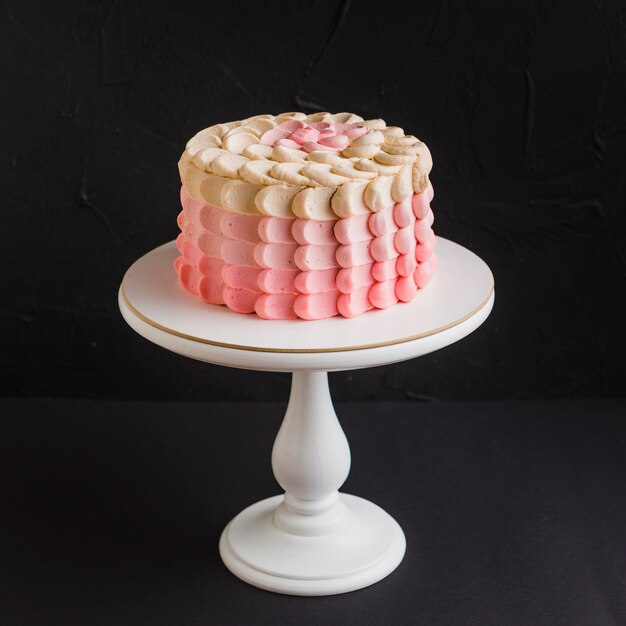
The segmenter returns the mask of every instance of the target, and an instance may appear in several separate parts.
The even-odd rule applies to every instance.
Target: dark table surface
[[[626,400],[559,402],[340,404],[336,407],[352,448],[352,472],[343,490],[372,500],[392,514],[404,528],[408,543],[405,559],[392,575],[370,588],[339,596],[312,598],[281,596],[253,588],[235,578],[222,566],[217,549],[219,534],[231,517],[252,502],[280,492],[270,470],[270,450],[285,407],[277,404],[128,403],[50,400],[0,400],[0,623],[4,625],[119,625],[376,624],[537,626],[626,625]]]

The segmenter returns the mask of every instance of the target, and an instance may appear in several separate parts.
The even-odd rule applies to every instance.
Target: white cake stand
[[[136,261],[125,275],[119,293],[119,304],[123,317],[134,330],[147,339],[178,354],[218,365],[264,371],[293,372],[289,404],[272,451],[272,471],[285,493],[261,501],[246,508],[227,525],[220,539],[220,552],[225,565],[240,579],[263,589],[292,595],[329,595],[352,591],[380,581],[397,567],[405,553],[405,537],[399,525],[381,508],[362,498],[337,492],[348,476],[350,465],[350,448],[333,409],[326,372],[371,367],[403,361],[443,348],[472,332],[488,317],[494,302],[494,279],[487,265],[473,253],[455,243],[439,238],[437,252],[440,262],[435,279],[410,303],[367,313],[353,319],[335,318],[317,321],[267,321],[252,315],[235,314],[224,307],[208,305],[183,290],[172,267],[177,253],[174,241],[155,249]]]

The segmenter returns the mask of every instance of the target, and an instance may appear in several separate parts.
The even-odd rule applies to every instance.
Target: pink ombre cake
[[[433,163],[427,145],[397,127],[386,125],[382,119],[365,120],[351,113],[285,113],[277,116],[263,115],[209,127],[191,138],[179,162],[182,210],[177,221],[182,231],[176,242],[180,253],[174,264],[183,288],[208,303],[226,306],[236,313],[255,314],[264,319],[321,319],[337,315],[348,317],[410,301],[430,280],[437,266],[431,202],[434,193],[428,177]]]

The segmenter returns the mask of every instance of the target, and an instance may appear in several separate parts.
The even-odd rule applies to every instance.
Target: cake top
[[[198,199],[235,213],[256,214],[319,220],[331,220],[380,210],[426,189],[432,164],[431,154],[425,144],[399,127],[389,126],[381,119],[364,120],[360,116],[349,113],[316,113],[308,115],[296,111],[278,115],[259,115],[242,120],[212,126],[197,133],[188,143],[179,162],[181,178],[188,192]]]

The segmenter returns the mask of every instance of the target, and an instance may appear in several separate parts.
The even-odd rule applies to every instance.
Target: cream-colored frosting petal
[[[330,115],[330,121],[337,123],[359,123],[364,121],[362,117],[355,114],[346,112],[343,112]]]
[[[303,121],[308,122],[306,123],[326,122],[330,121],[331,115],[329,112],[318,112],[312,114],[306,115]]]
[[[392,166],[399,165],[406,165],[413,164],[416,158],[416,154],[390,154],[381,150],[374,158],[376,162],[386,165]]]
[[[292,206],[293,213],[298,217],[302,219],[327,220],[331,220],[335,219],[335,215],[331,207],[331,199],[336,190],[334,187],[328,188],[320,187],[318,188],[307,188],[299,192],[294,198]]]
[[[192,139],[190,139],[186,146],[186,150],[191,156],[195,156],[203,150],[212,147],[220,147],[222,142],[220,136],[212,132],[208,132],[212,129],[206,129],[196,134]]]
[[[402,166],[398,165],[386,165],[378,162],[365,159],[361,159],[355,163],[355,167],[361,170],[373,172],[383,176],[387,176],[395,174],[399,172]]]
[[[349,179],[357,179],[366,180],[376,178],[376,173],[366,171],[358,170],[351,161],[346,161],[348,162],[331,166],[331,172]]]
[[[378,130],[371,130],[362,136],[353,140],[350,147],[373,144],[380,145],[385,141],[385,137],[383,133]]]
[[[335,214],[341,219],[371,212],[365,203],[364,194],[368,184],[367,182],[349,182],[338,187],[331,200],[331,206]]]
[[[273,150],[271,146],[260,144],[253,144],[246,147],[242,154],[250,159],[268,159],[272,157]]]
[[[379,176],[368,184],[364,197],[365,203],[372,212],[377,212],[392,205],[394,202],[391,191],[394,180],[394,176]]]
[[[238,179],[229,181],[222,186],[220,194],[220,205],[223,209],[234,213],[247,214],[259,214],[255,204],[255,199],[262,187]]]
[[[386,137],[402,137],[405,135],[403,129],[399,127],[393,126],[389,126],[380,130]]]
[[[253,184],[264,185],[274,185],[279,183],[278,179],[273,178],[270,173],[276,162],[268,160],[259,159],[249,161],[242,166],[239,170],[239,174],[242,179]]]
[[[428,183],[428,175],[432,168],[432,158],[429,149],[420,141],[422,151],[418,156],[412,168],[412,180],[415,193],[421,193],[426,187]]]
[[[376,155],[379,151],[379,144],[365,144],[363,145],[350,146],[342,151],[342,156],[349,158],[370,159]]]
[[[420,141],[417,145],[419,148],[420,152],[418,153],[420,157],[426,159],[423,161],[427,168],[429,173],[432,166],[432,159],[429,148],[426,145],[426,144]]]
[[[419,153],[421,149],[417,141],[412,145],[395,145],[386,143],[381,146],[381,150],[389,154],[394,155],[414,155]]]
[[[308,155],[305,151],[288,148],[281,146],[275,146],[272,150],[271,154],[272,160],[279,162],[299,162],[304,163]]]
[[[380,118],[365,120],[360,124],[367,127],[372,130],[377,130],[382,129],[386,127],[386,122]]]
[[[419,141],[417,138],[411,135],[405,136],[404,135],[400,136],[388,135],[385,139],[385,143],[394,146],[410,146],[418,143]]]
[[[225,128],[225,129],[224,133],[229,130],[233,128],[238,127],[242,125],[242,121],[240,120],[237,120],[228,122],[222,124]]]
[[[211,168],[212,172],[218,175],[233,178],[238,178],[238,170],[250,160],[245,157],[240,155],[226,153],[215,157],[211,163]]]
[[[325,151],[318,150],[308,153],[308,161],[327,164],[338,164],[343,163],[347,160],[343,158],[343,157],[336,153],[331,151]]]
[[[280,185],[271,185],[261,189],[255,199],[255,204],[258,211],[264,215],[285,218],[293,218],[292,204],[295,196],[304,189],[303,187]]]
[[[223,139],[224,139],[233,135],[241,133],[247,133],[252,134],[256,137],[259,138],[261,133],[257,130],[249,126],[241,124],[243,125],[236,127],[231,129],[224,134]]]
[[[348,181],[346,178],[331,172],[331,164],[313,163],[306,163],[301,172],[301,174],[318,183],[324,187],[335,187]]]
[[[204,171],[198,168],[190,161],[183,161],[182,158],[179,162],[179,171],[181,175],[181,179],[185,187],[192,196],[198,197],[198,190],[202,181],[202,177],[206,175]]]
[[[274,120],[275,115],[271,114],[257,114],[259,115],[252,116],[242,121],[243,124],[246,124],[251,121],[262,119]]]
[[[231,179],[226,178],[209,174],[207,174],[200,185],[196,199],[203,201],[214,206],[221,207],[221,191],[224,185],[230,181]]]
[[[412,175],[412,167],[409,165],[403,167],[399,173],[394,178],[391,191],[393,199],[397,202],[400,202],[413,194]]]
[[[192,165],[195,171],[192,175],[194,180],[185,179],[185,187],[190,195],[199,201],[220,207],[221,203],[220,197],[221,189],[230,179],[206,173]]]
[[[308,177],[304,176],[300,173],[304,166],[302,163],[279,163],[272,168],[271,175],[275,178],[291,185],[302,186],[318,186],[317,183],[313,183]]]
[[[180,178],[182,183],[184,183],[184,175],[191,162],[191,159],[188,153],[184,151],[181,156],[177,164]]]
[[[282,113],[276,116],[275,119],[276,125],[286,121],[295,120],[300,120],[304,121],[307,117],[304,113],[300,112],[289,112],[285,113]]]
[[[230,128],[228,125],[229,124],[222,123],[216,124],[211,126],[203,130],[199,133],[206,133],[215,135],[221,138]]]
[[[275,123],[272,116],[272,118],[259,118],[247,120],[244,125],[258,132],[258,136],[269,130],[275,126]]]
[[[228,152],[219,148],[212,147],[202,150],[201,152],[194,156],[193,161],[195,165],[199,168],[209,172],[211,171],[211,165],[214,159],[221,155],[228,155]]]
[[[224,135],[222,146],[225,150],[238,155],[244,151],[246,147],[258,143],[258,138],[255,134],[248,132],[236,132],[236,133]]]

